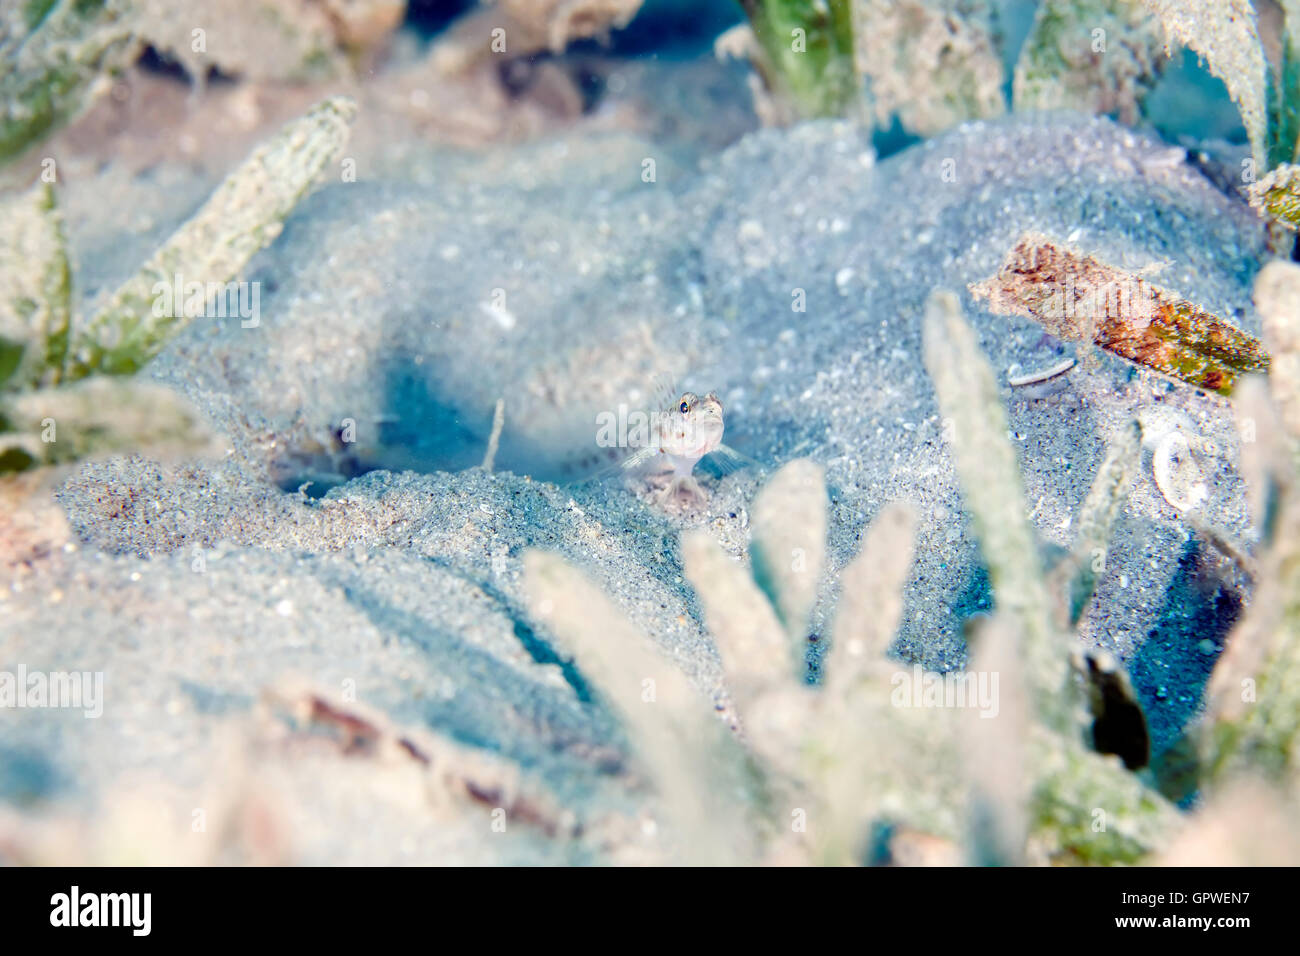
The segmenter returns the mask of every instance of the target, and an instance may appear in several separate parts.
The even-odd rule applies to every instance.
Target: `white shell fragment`
[[[1008,385],[1012,387],[1020,387],[1044,383],[1069,371],[1076,365],[1076,360],[1071,357],[1045,369],[1025,374],[1008,375]]]
[[[1149,405],[1138,412],[1143,446],[1151,451],[1155,483],[1167,502],[1179,512],[1189,512],[1200,506],[1209,496],[1203,473],[1193,454],[1193,449],[1202,446],[1190,417],[1184,411],[1160,405]]]
[[[1178,511],[1186,512],[1196,509],[1208,498],[1208,491],[1202,471],[1194,459],[1189,441],[1183,431],[1171,431],[1161,438],[1153,453],[1153,470],[1156,484],[1164,498]]]

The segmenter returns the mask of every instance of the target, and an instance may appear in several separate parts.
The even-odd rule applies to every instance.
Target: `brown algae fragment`
[[[994,313],[1021,315],[1035,320],[1049,332],[1062,340],[1092,343],[1123,358],[1200,388],[1227,394],[1240,373],[1267,370],[1270,358],[1260,341],[1192,303],[1137,276],[1038,235],[1027,232],[1010,251],[998,273],[969,287],[976,299],[986,299]]]

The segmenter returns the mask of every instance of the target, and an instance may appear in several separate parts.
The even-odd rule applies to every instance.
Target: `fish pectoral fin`
[[[619,463],[621,470],[626,472],[641,468],[653,459],[658,454],[659,449],[653,445],[638,449],[624,459]]]
[[[614,475],[625,475],[637,469],[649,461],[658,450],[652,446],[635,450],[625,457],[597,467],[593,470],[570,483],[580,486],[602,481]]]
[[[702,459],[701,463],[719,478],[745,468],[758,466],[758,462],[752,458],[724,444],[720,444]]]
[[[579,477],[572,479],[567,483],[576,486],[583,486],[602,481],[615,475],[626,476],[632,475],[655,460],[661,454],[661,450],[656,444],[632,449],[621,459],[610,461]]]

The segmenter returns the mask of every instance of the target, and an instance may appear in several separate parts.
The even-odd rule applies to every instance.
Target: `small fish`
[[[659,502],[666,503],[680,496],[698,502],[704,500],[704,494],[693,475],[696,465],[708,455],[715,470],[724,474],[749,464],[751,460],[722,443],[725,425],[723,404],[715,392],[709,392],[703,398],[692,392],[684,392],[670,400],[659,399],[659,409],[650,415],[649,441],[623,460],[619,467],[624,474],[637,475],[662,488]],[[660,389],[662,395],[673,394],[665,389]]]

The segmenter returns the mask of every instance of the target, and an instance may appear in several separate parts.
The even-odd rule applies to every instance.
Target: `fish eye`
[[[681,401],[679,408],[680,413],[687,414],[689,410],[689,403],[686,401]]]

